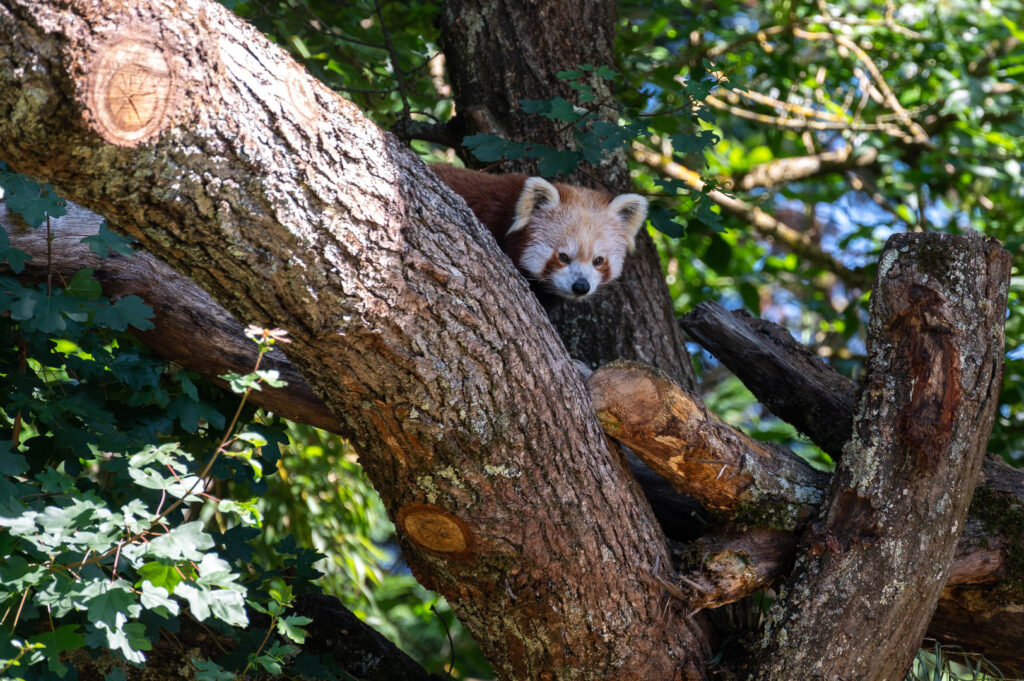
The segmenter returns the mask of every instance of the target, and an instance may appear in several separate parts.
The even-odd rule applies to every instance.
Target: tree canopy
[[[871,288],[885,240],[899,232],[980,233],[996,238],[1015,256],[1024,242],[1021,172],[1024,140],[1024,19],[1016,2],[969,3],[739,3],[619,2],[614,26],[582,25],[577,41],[590,31],[615,40],[612,61],[568,64],[533,97],[474,108],[458,98],[474,86],[451,75],[463,47],[452,44],[460,3],[354,2],[223,2],[426,160],[443,160],[496,170],[525,170],[619,191],[628,181],[652,200],[651,226],[675,314],[683,315],[703,301],[717,301],[783,325],[830,366],[853,379],[863,378]],[[449,640],[450,609],[433,614],[425,591],[403,570],[390,574],[398,546],[348,444],[257,410],[258,392],[280,384],[280,373],[262,367],[288,338],[255,327],[248,330],[257,358],[250,370],[224,376],[219,385],[150,355],[143,346],[158,301],[106,294],[100,265],[56,274],[63,234],[50,227],[67,209],[52,187],[31,180],[0,166],[5,210],[46,234],[46,255],[29,264],[13,227],[0,236],[3,412],[0,418],[2,626],[0,676],[28,679],[75,678],[87,651],[110,651],[106,679],[130,678],[161,636],[193,650],[190,672],[197,679],[228,679],[258,672],[320,678],[398,674],[397,667],[340,671],[329,663],[329,650],[304,649],[320,550],[329,555],[326,584],[350,608],[393,637],[431,671],[484,676],[489,670],[461,628]],[[710,353],[690,344],[705,401],[723,420],[759,438],[791,447],[821,470],[833,470],[835,457],[808,443],[793,427],[770,415]],[[1018,466],[1024,458],[1024,352],[1019,269],[1008,290],[1005,372],[990,450]],[[132,241],[104,227],[82,241],[100,258],[129,257]],[[1011,547],[1003,596],[1020,603],[1021,555]],[[1024,539],[1007,510],[985,516],[1011,541]],[[567,310],[554,322],[574,357],[573,334],[586,335]],[[16,142],[3,139],[0,160],[16,160]],[[316,338],[327,316],[298,323]],[[230,285],[213,274],[214,289],[231,298]],[[596,351],[583,358],[601,364],[615,351]],[[0,5],[9,32],[17,11]],[[419,577],[431,557],[413,562]],[[685,385],[689,366],[672,376]],[[482,436],[458,445],[480,448]],[[131,234],[152,247],[154,236]]]

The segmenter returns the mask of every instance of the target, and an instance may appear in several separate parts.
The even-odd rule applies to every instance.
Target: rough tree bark
[[[865,680],[902,678],[909,667],[939,598],[978,477],[995,414],[1002,375],[1003,327],[1011,258],[997,243],[980,238],[933,235],[893,235],[882,254],[871,299],[866,385],[859,398],[853,436],[834,475],[830,493],[817,524],[805,536],[796,567],[768,618],[756,679],[824,678]]]
[[[455,127],[460,137],[482,131],[518,141],[535,141],[562,149],[572,144],[572,132],[561,123],[521,113],[521,99],[543,99],[558,95],[575,102],[576,93],[556,73],[583,65],[612,65],[616,9],[614,0],[542,0],[525,4],[516,0],[445,0],[440,23],[442,43],[455,96],[457,114]],[[616,359],[633,359],[659,368],[684,385],[694,390],[696,381],[685,345],[677,326],[655,246],[645,233],[637,239],[637,253],[628,259],[619,283],[586,302],[562,306],[550,316],[570,354],[596,367]],[[597,166],[583,168],[570,177],[571,181],[604,188],[614,193],[631,190],[624,152]],[[598,113],[615,123],[615,101],[608,82],[591,75],[596,100],[609,104]],[[504,170],[535,172],[528,163],[506,164]]]
[[[928,636],[982,654],[1005,670],[1024,670],[1024,476],[1024,472],[991,455],[986,458],[946,585],[928,629]],[[826,366],[782,328],[739,311],[728,312],[716,304],[704,302],[680,320],[685,330],[734,372],[761,402],[769,406],[774,414],[793,424],[835,459],[841,459],[843,445],[852,437],[855,384]],[[762,555],[767,568],[754,570],[759,574],[786,562],[783,555]],[[808,412],[821,418],[806,419]]]
[[[782,579],[793,564],[796,546],[793,532],[778,531],[812,510],[795,492],[772,500],[769,490],[758,490],[761,504],[727,494],[733,474],[726,476],[721,464],[762,446],[736,431],[713,438],[707,436],[723,428],[695,397],[655,369],[614,363],[596,372],[587,383],[605,430],[645,457],[663,456],[667,467],[651,462],[672,480],[691,465],[712,470],[700,487],[679,479],[710,507],[719,499],[732,524],[755,526],[744,532],[713,533],[690,545],[679,564],[681,596],[691,608],[711,608],[733,602]],[[1018,521],[1024,504],[1024,473],[988,456],[978,482],[979,488],[927,635],[970,651],[981,652],[1002,668],[1024,668],[1024,623],[1021,619],[1020,574],[1012,568],[1022,544]],[[81,267],[93,267],[108,296],[141,295],[154,308],[156,329],[140,334],[159,355],[210,378],[232,371],[244,372],[252,365],[256,353],[237,322],[197,286],[148,253],[99,259],[80,239],[95,234],[102,218],[70,202],[67,216],[52,220],[52,266],[57,278],[67,280]],[[741,377],[760,400],[836,457],[851,434],[855,386],[808,352],[784,329],[738,312],[732,313],[706,302],[684,318],[685,328]],[[265,362],[289,378],[287,390],[263,390],[252,397],[258,404],[285,417],[339,432],[341,425],[283,354],[276,350]],[[631,466],[667,535],[682,540],[694,540],[707,523],[693,521],[695,500],[661,489],[668,486],[646,468]],[[49,268],[44,231],[30,229],[0,205],[0,222],[16,247],[33,255],[20,278],[44,282]],[[777,449],[773,453],[784,460],[765,462],[769,468],[807,467],[790,452]],[[754,486],[763,479],[778,493],[778,481],[764,468],[752,476]],[[693,455],[677,470],[671,461],[679,454],[680,435],[686,435],[681,446]],[[821,481],[814,495],[820,502],[827,483]],[[644,420],[635,418],[639,406],[647,404]],[[754,468],[761,459],[753,457],[741,467]],[[690,420],[680,425],[679,413]]]
[[[621,465],[608,451],[592,418],[583,388],[526,289],[481,272],[475,263],[500,261],[500,255],[454,199],[403,150],[220,10],[197,2],[174,4],[174,18],[155,8],[63,7],[7,2],[0,9],[0,153],[17,169],[50,181],[185,270],[239,317],[292,331],[291,358],[318,389],[360,451],[400,530],[414,571],[446,593],[505,678],[698,678],[708,647],[702,631],[664,600],[648,575],[665,554],[663,542]],[[924,343],[948,360],[950,342],[922,294],[902,320],[925,321]],[[910,390],[907,401],[943,414],[958,408]],[[945,384],[908,358],[926,388]],[[933,488],[917,480],[913,492],[927,495]],[[502,367],[522,383],[513,386],[498,372]],[[824,555],[845,560],[826,540]],[[854,542],[846,553],[871,549]]]
[[[409,565],[421,581],[446,595],[503,679],[702,679],[709,646],[703,635],[649,576],[668,561],[667,545],[623,464],[609,449],[576,370],[527,288],[469,212],[409,151],[367,121],[356,108],[301,72],[285,54],[217,4],[195,0],[127,5],[116,3],[71,3],[64,5],[7,0],[0,10],[0,154],[15,170],[52,183],[66,196],[105,216],[200,285],[241,320],[289,330],[288,356],[332,409],[396,523]]]
[[[692,608],[713,608],[736,601],[785,578],[796,557],[795,533],[804,519],[817,514],[828,484],[825,475],[802,484],[781,484],[807,478],[805,463],[790,451],[775,446],[766,457],[765,445],[722,423],[693,396],[653,368],[627,363],[614,363],[596,371],[587,383],[606,433],[620,440],[679,489],[689,491],[707,507],[719,509],[716,520],[726,520],[726,529],[714,529],[682,550],[673,592]],[[1024,599],[1020,587],[1021,518],[1024,507],[1024,473],[989,455],[983,463],[977,490],[927,635],[944,643],[981,654],[1004,669],[1024,668]],[[784,330],[761,320],[703,309],[700,314],[702,339],[728,362],[747,356],[767,365],[761,374],[749,366],[749,360],[738,362],[755,395],[771,394],[773,407],[783,415],[800,406],[814,413],[833,413],[834,421],[817,421],[807,434],[817,441],[849,438],[854,399],[852,384],[817,360],[811,366],[808,352]],[[835,394],[819,390],[824,385],[838,386]],[[834,407],[848,402],[848,413]]]

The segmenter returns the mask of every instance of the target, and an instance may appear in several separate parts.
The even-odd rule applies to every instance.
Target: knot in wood
[[[97,132],[107,141],[115,145],[133,147],[153,137],[162,129],[175,89],[175,78],[165,53],[169,51],[166,45],[152,39],[120,35],[100,48],[89,73],[88,108],[97,124]]]
[[[446,510],[437,506],[424,504],[415,504],[403,508],[399,513],[399,525],[413,542],[426,549],[437,553],[448,554],[465,554],[472,546],[472,535],[466,523]]]

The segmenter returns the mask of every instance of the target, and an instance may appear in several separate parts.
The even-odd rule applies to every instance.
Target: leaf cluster
[[[128,331],[151,328],[152,310],[134,295],[111,301],[87,268],[64,280],[25,286],[13,276],[0,276],[0,637],[0,679],[74,680],[78,673],[66,660],[78,651],[105,652],[121,665],[106,678],[124,678],[123,665],[142,665],[161,632],[174,636],[186,619],[217,630],[221,649],[193,662],[199,679],[238,679],[257,669],[273,671],[294,663],[306,619],[286,613],[295,593],[313,589],[315,552],[285,545],[274,556],[257,558],[250,543],[263,521],[258,499],[267,488],[264,466],[275,472],[282,426],[254,420],[256,410],[243,406],[249,390],[280,383],[271,371],[230,378],[239,395],[232,395],[148,355]],[[4,170],[0,176],[7,206],[40,230],[64,207],[51,190]],[[104,229],[86,241],[101,255],[130,253],[129,241]],[[2,260],[13,273],[22,272],[27,256],[8,244],[4,231]],[[280,337],[268,332],[254,335],[262,354]],[[271,618],[267,631],[249,626],[253,610]],[[318,660],[303,663],[315,671]],[[317,678],[336,678],[326,671]]]

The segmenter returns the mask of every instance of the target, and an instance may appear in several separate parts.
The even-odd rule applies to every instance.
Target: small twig
[[[47,297],[51,296],[52,292],[53,267],[52,246],[52,242],[55,237],[52,233],[51,228],[50,216],[47,212],[46,217],[46,233],[47,255]]]
[[[868,53],[848,37],[827,32],[813,32],[795,27],[793,31],[794,36],[809,40],[830,41],[846,48],[855,54],[867,70],[891,110],[897,115],[898,119],[911,134],[914,141],[920,144],[927,144],[929,137],[920,125],[913,120],[899,102],[883,75]]]
[[[403,112],[407,118],[411,113],[411,107],[408,100],[407,91],[408,88],[405,79],[405,75],[399,63],[397,53],[392,43],[391,37],[384,21],[382,9],[379,0],[374,0],[375,9],[375,13],[379,20],[382,33],[398,86],[398,90],[403,104]]]
[[[430,609],[441,622],[447,635],[450,649],[450,662],[446,671],[449,677],[453,679],[452,672],[454,666],[455,652],[453,639],[447,623],[437,610],[435,606],[431,604]]]
[[[14,633],[21,615],[24,605],[26,601],[27,597],[31,591],[31,587],[26,587],[16,612],[11,626],[11,630],[12,634]]]

